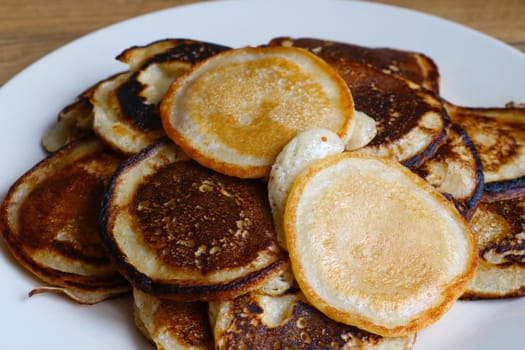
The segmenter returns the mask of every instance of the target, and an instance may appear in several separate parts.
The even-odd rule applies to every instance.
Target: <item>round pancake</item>
[[[429,184],[411,171],[394,161],[347,152],[315,161],[299,175],[292,186],[284,214],[285,236],[295,277],[301,289],[312,304],[331,318],[385,336],[396,336],[413,333],[429,325],[441,317],[464,291],[474,274],[477,261],[477,249],[470,227],[450,202]]]
[[[162,123],[169,137],[191,157],[205,166],[224,174],[245,178],[267,177],[275,158],[284,145],[299,132],[311,127],[325,127],[335,132],[345,140],[351,135],[354,109],[352,96],[346,84],[332,68],[316,56],[302,49],[277,47],[235,49],[223,52],[199,63],[186,75],[172,85],[161,103],[161,113]]]
[[[130,287],[126,280],[117,272],[101,241],[98,230],[98,211],[107,183],[121,161],[122,157],[109,150],[99,141],[91,138],[73,142],[62,148],[37,164],[16,181],[10,189],[0,207],[0,222],[1,234],[8,248],[21,265],[50,286],[36,288],[30,295],[45,292],[56,292],[61,293],[81,303],[92,304],[122,293],[129,291]]]
[[[383,337],[331,320],[309,304],[299,292],[291,292],[281,296],[267,296],[255,293],[249,293],[231,300],[210,303],[210,318],[213,328],[216,350],[231,349],[271,350],[276,349],[354,349],[383,350],[410,350],[415,340],[415,334],[399,337]]]
[[[120,271],[134,287],[148,293],[180,301],[209,300],[232,297],[263,286],[271,279],[278,276],[289,266],[287,257],[279,248],[276,242],[264,184],[260,182],[243,180],[217,173],[192,161],[173,143],[166,141],[152,146],[126,161],[117,171],[104,200],[101,216],[102,236],[109,250],[115,258]]]

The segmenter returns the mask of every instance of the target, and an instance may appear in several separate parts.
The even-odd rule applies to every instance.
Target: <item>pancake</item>
[[[346,141],[352,133],[354,112],[352,96],[345,83],[331,67],[314,55],[302,49],[277,47],[251,48],[247,47],[223,52],[199,63],[186,75],[173,83],[161,104],[161,114],[162,122],[168,136],[190,156],[201,164],[223,174],[244,178],[254,178],[267,177],[275,158],[285,144],[299,132],[312,127],[325,127],[335,132]]]
[[[271,40],[269,45],[291,46],[302,47],[314,52],[323,51],[325,55],[336,57],[347,58],[358,61],[362,63],[376,67],[386,73],[397,75],[412,81],[417,84],[427,89],[439,94],[440,75],[438,67],[434,61],[428,56],[422,53],[385,47],[375,48],[361,46],[353,44],[320,39],[312,38],[301,38],[279,37]]]
[[[449,125],[448,117],[437,95],[412,81],[398,75],[391,74],[361,58],[356,58],[343,49],[344,44],[330,45],[312,45],[310,39],[304,41],[300,40],[275,41],[272,43],[308,49],[333,67],[345,81],[350,89],[354,100],[356,111],[363,112],[376,121],[377,134],[368,145],[357,152],[394,159],[409,167],[417,167],[434,154],[440,145],[445,142],[447,129]]]
[[[192,161],[176,146],[168,140],[154,145],[126,161],[117,171],[106,194],[101,213],[102,236],[120,271],[135,288],[156,296],[179,301],[214,300],[234,297],[247,291],[260,288],[287,269],[289,265],[288,258],[279,248],[276,241],[264,184],[260,182],[244,180],[219,174]]]
[[[424,180],[395,161],[347,152],[315,161],[296,178],[289,195],[284,214],[285,237],[295,278],[309,302],[332,319],[384,336],[399,336],[414,333],[438,320],[463,293],[474,275],[477,259],[477,247],[469,225],[450,202]]]
[[[90,138],[70,143],[36,165],[17,180],[10,189],[2,203],[0,210],[0,221],[1,233],[9,250],[20,264],[38,278],[50,286],[38,287],[29,294],[32,295],[43,292],[53,292],[62,293],[80,303],[93,304],[130,290],[129,284],[117,271],[106,252],[99,236],[98,228],[97,213],[106,185],[122,158],[106,148],[97,140]]]
[[[210,350],[214,349],[212,332],[208,320],[208,308],[206,303],[202,302],[178,302],[165,299],[161,299],[135,289],[133,291],[133,303],[135,323],[144,336],[154,343],[158,350]]]
[[[476,148],[482,164],[485,182],[484,190],[486,195],[499,196],[506,196],[515,192],[520,192],[525,186],[525,108],[516,107],[500,108],[476,108],[456,106],[448,102],[446,106],[452,121],[460,125],[467,132]]]
[[[283,249],[287,250],[283,222],[285,207],[292,184],[296,177],[314,160],[321,159],[327,156],[343,152],[345,148],[344,142],[333,132],[327,129],[317,128],[312,128],[304,131],[295,136],[281,151],[277,157],[272,167],[268,182],[268,195],[278,242]]]
[[[470,219],[480,200],[484,184],[482,166],[475,147],[466,132],[457,124],[453,124],[448,131],[446,143],[440,147],[434,156],[426,161],[424,164],[413,171],[422,177],[435,187],[454,203],[459,212],[466,218]]]
[[[331,320],[306,302],[300,293],[295,292],[279,296],[266,296],[255,293],[249,293],[229,301],[212,302],[210,306],[210,318],[212,323],[215,342],[217,350],[228,349],[250,349],[254,350],[293,349],[361,349],[406,350],[411,349],[415,339],[415,335],[386,338]]]
[[[126,155],[132,155],[137,153],[144,148],[156,142],[166,135],[161,128],[151,128],[148,130],[143,129],[140,125],[124,115],[121,105],[116,93],[119,87],[129,79],[132,73],[130,72],[124,72],[108,79],[97,85],[91,100],[94,107],[94,117],[93,128],[98,138],[114,149]]]
[[[94,129],[98,136],[113,148],[127,155],[131,155],[154,143],[164,136],[158,110],[158,105],[171,83],[189,70],[194,63],[228,49],[227,47],[204,42],[180,39],[172,39],[152,43],[146,46],[129,48],[116,57],[130,65],[130,70],[116,77],[107,80],[96,87],[91,100],[94,106]]]
[[[80,94],[73,102],[62,109],[59,113],[56,123],[51,126],[42,137],[42,145],[45,151],[51,153],[56,151],[60,148],[73,141],[92,133],[93,115],[93,107],[90,101],[94,86],[92,86]]]
[[[479,266],[473,281],[462,297],[466,299],[485,299],[525,296],[525,235],[523,229],[525,225],[525,190],[510,197],[497,199],[485,198],[479,206],[472,217],[471,224],[478,243],[480,260]]]

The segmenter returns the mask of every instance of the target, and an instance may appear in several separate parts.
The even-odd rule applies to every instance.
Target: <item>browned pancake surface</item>
[[[189,160],[179,148],[168,140],[149,147],[127,161],[117,170],[103,203],[101,216],[102,238],[115,258],[122,273],[134,287],[148,293],[178,301],[213,300],[232,297],[263,286],[271,279],[280,275],[288,266],[288,258],[278,247],[275,236],[265,188],[262,182],[244,180],[220,174]]]
[[[148,179],[146,183],[138,191],[134,200],[134,212],[142,229],[146,241],[167,264],[189,269],[195,269],[204,274],[210,271],[243,266],[250,263],[259,250],[272,246],[275,239],[269,209],[266,202],[266,196],[262,183],[225,176],[200,166],[193,162],[178,162],[165,167]],[[235,254],[231,253],[234,247]]]
[[[371,153],[393,158],[410,167],[416,167],[430,157],[445,140],[448,124],[448,118],[440,102],[435,94],[400,76],[387,73],[382,69],[367,61],[367,57],[355,57],[352,50],[347,48],[342,44],[329,44],[323,45],[323,41],[311,41],[313,39],[282,41],[276,40],[271,43],[276,44],[301,47],[309,50],[335,68],[348,85],[352,93],[356,110],[363,112],[376,121],[377,135],[363,150]]]
[[[409,350],[412,346],[415,336],[411,335],[404,337],[387,338],[350,326],[332,320],[306,302],[300,293],[295,292],[276,297],[263,296],[256,293],[249,293],[229,301],[221,302],[220,306],[212,305],[210,311],[214,332],[216,349],[237,349],[241,348],[262,350],[267,349],[345,349],[349,348],[362,349]]]
[[[477,238],[480,260],[480,265],[473,283],[465,293],[464,298],[497,298],[521,296],[525,294],[525,236],[524,232],[525,222],[525,191],[510,197],[484,200],[479,206],[471,220],[471,224]]]
[[[426,180],[452,200],[456,207],[467,219],[471,217],[480,200],[483,189],[484,181],[481,162],[478,155],[475,147],[465,131],[458,124],[453,124],[448,131],[446,143],[440,147],[434,155],[418,168],[413,170],[415,172]]]
[[[270,45],[291,45],[305,48],[316,53],[322,51],[324,57],[343,58],[348,58],[378,68],[387,73],[401,76],[437,93],[439,92],[439,73],[438,68],[434,61],[429,57],[421,53],[391,48],[374,48],[361,46],[353,44],[312,38],[299,38],[295,39],[284,37],[271,39]]]
[[[98,211],[107,183],[121,161],[122,157],[110,151],[96,139],[85,139],[70,144],[42,161],[21,177],[12,187],[4,200],[1,210],[1,221],[2,233],[10,250],[22,265],[53,288],[38,288],[33,293],[48,291],[62,292],[80,302],[93,303],[128,290],[129,286],[116,270],[105,250],[99,235],[98,222]]]

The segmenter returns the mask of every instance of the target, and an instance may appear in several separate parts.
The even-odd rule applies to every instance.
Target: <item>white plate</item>
[[[242,1],[216,1],[165,10],[125,21],[83,37],[41,59],[0,88],[0,110],[2,121],[0,156],[2,175],[0,179],[0,196],[4,195],[12,182],[43,156],[39,143],[43,131],[55,121],[57,112],[87,86],[126,67],[113,59],[126,47],[169,37],[187,37],[237,46],[261,44],[278,35],[307,36],[340,40],[371,46],[387,46],[423,52],[434,58],[441,70],[443,96],[455,103],[476,106],[500,106],[508,101],[525,102],[525,55],[500,42],[462,26],[431,16],[398,8],[364,2],[317,0],[246,0]],[[26,292],[41,284],[17,266],[4,247],[0,245],[0,341],[2,349],[109,349],[114,350],[153,349],[134,327],[129,299],[119,299],[93,306],[81,306],[54,295],[39,295],[29,299]],[[486,349],[511,347],[522,339],[519,324],[525,324],[525,299],[502,301],[459,302],[438,322],[420,333],[414,350],[443,349]]]

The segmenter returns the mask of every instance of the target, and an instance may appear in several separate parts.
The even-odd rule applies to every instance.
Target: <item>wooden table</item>
[[[0,86],[29,64],[55,49],[87,33],[124,19],[152,11],[175,6],[199,2],[198,0],[91,0],[87,1],[55,0],[44,1],[40,0],[0,0]],[[410,0],[380,0],[379,2],[418,10],[452,20],[468,26],[504,41],[525,52],[525,0],[429,0],[417,2]]]

